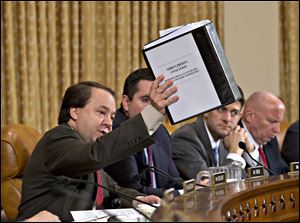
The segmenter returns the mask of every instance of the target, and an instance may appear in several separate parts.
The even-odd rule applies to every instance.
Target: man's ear
[[[247,122],[251,122],[254,118],[254,111],[252,109],[248,108],[244,110],[244,118]]]
[[[129,103],[130,103],[129,99],[127,95],[123,95],[122,97],[122,101],[121,101],[123,109],[124,109],[125,113],[127,113],[129,109]]]
[[[76,121],[78,117],[79,112],[78,109],[78,108],[71,107],[70,110],[70,115],[72,119],[72,120]]]

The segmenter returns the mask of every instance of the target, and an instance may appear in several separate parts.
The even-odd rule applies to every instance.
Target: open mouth
[[[108,133],[104,130],[99,130],[99,132],[103,135],[104,135]]]

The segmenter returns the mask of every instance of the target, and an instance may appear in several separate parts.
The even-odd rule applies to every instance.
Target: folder
[[[142,51],[146,64],[156,77],[161,74],[165,75],[165,80],[174,79],[174,85],[178,86],[178,92],[179,100],[166,108],[166,112],[170,121],[173,125],[222,106],[232,103],[240,99],[242,96],[239,90],[224,52],[213,23],[207,19],[199,22],[168,29],[160,32],[163,36],[145,45]]]

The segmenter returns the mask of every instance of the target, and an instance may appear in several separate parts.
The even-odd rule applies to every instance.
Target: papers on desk
[[[148,221],[145,217],[141,215],[136,211],[132,208],[124,208],[122,209],[113,209],[93,210],[75,211],[71,211],[71,214],[74,220],[74,222],[107,222],[110,217],[116,217],[118,221],[125,222],[146,222]]]
[[[184,194],[184,190],[182,189],[181,189],[177,191],[180,193],[178,194],[183,195]]]

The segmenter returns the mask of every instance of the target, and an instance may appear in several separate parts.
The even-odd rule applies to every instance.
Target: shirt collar
[[[212,147],[212,149],[217,148],[215,147],[219,147],[220,141],[220,139],[219,139],[216,141],[215,141],[210,132],[206,124],[205,120],[204,119],[205,128],[207,132],[210,142],[210,143]]]

